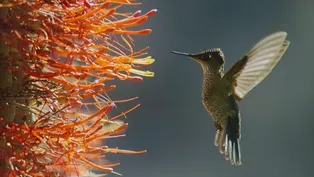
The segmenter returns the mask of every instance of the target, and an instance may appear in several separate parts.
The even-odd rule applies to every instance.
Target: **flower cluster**
[[[115,173],[111,167],[119,164],[106,163],[100,164],[96,160],[110,153],[140,154],[146,151],[133,151],[110,148],[102,143],[104,139],[122,136],[127,124],[117,119],[136,109],[139,105],[117,115],[109,115],[109,111],[114,108],[116,104],[134,100],[135,98],[124,100],[111,100],[107,93],[117,87],[109,82],[114,79],[140,81],[142,76],[153,77],[155,73],[148,71],[143,71],[142,67],[153,63],[154,61],[146,52],[148,47],[135,51],[133,35],[145,35],[150,33],[151,29],[144,29],[136,30],[135,27],[143,23],[151,16],[155,14],[156,10],[152,10],[144,14],[139,11],[132,13],[120,12],[122,7],[140,4],[131,0],[5,0],[0,3],[0,66],[2,71],[0,85],[0,174],[7,176],[57,176],[78,175],[82,176],[82,172],[97,169],[109,173]]]

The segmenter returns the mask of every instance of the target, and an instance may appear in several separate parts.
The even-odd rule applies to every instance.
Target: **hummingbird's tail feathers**
[[[226,158],[226,160],[230,160],[231,164],[234,165],[238,166],[242,164],[241,160],[240,141],[240,129],[239,118],[229,118],[227,122],[225,127],[225,131],[224,146],[224,151]]]
[[[241,160],[240,141],[240,128],[239,119],[237,118],[229,118],[225,125],[221,130],[217,130],[216,133],[214,143],[219,149],[220,153],[225,154],[225,158],[226,160],[230,160],[231,164],[234,165],[238,166],[242,164]]]
[[[239,61],[227,72],[224,78],[232,81],[233,89],[233,95],[238,99],[236,100],[241,100],[244,96],[258,84],[263,80],[264,80],[267,75],[271,73],[272,70],[281,58],[287,49],[290,43],[289,41],[285,40],[287,36],[287,32],[276,32],[266,37],[259,42]]]
[[[240,147],[239,139],[233,140],[232,140],[226,136],[224,150],[226,160],[230,160],[231,164],[236,166],[240,166],[242,164],[241,160],[241,156]]]

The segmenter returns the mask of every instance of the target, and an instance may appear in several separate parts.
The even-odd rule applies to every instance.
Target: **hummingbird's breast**
[[[236,106],[234,103],[237,103],[230,100],[231,96],[233,100],[233,95],[230,95],[231,91],[229,86],[228,83],[224,83],[221,78],[223,77],[223,73],[213,71],[210,67],[206,67],[208,68],[203,68],[204,73],[204,77],[202,91],[202,101],[205,108],[209,113],[214,120],[214,121],[220,123],[218,124],[223,125],[231,114],[238,114],[237,104]]]
[[[205,108],[209,113],[214,120],[215,121],[219,122],[222,126],[223,125],[230,115],[234,115],[238,113],[237,110],[236,105],[231,104],[229,96],[226,95],[221,92],[218,91],[213,94],[212,94],[208,97],[205,96],[203,99],[203,104]]]

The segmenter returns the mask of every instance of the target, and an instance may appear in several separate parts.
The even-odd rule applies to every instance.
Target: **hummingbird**
[[[237,103],[242,100],[247,94],[269,74],[281,58],[287,49],[290,43],[286,38],[287,37],[287,33],[283,31],[278,31],[265,37],[258,42],[239,60],[224,74],[224,68],[225,58],[221,48],[215,48],[197,53],[193,54],[174,51],[172,53],[180,55],[187,56],[201,65],[203,72],[202,101],[203,105],[211,117],[213,118],[216,130],[214,141],[220,152],[225,155],[225,159],[230,161],[232,165],[238,166],[242,164],[241,157],[240,143],[241,135],[241,120],[240,111]]]

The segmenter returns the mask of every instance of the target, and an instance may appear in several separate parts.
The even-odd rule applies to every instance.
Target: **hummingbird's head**
[[[224,55],[220,48],[214,48],[212,49],[203,51],[203,52],[198,53],[194,54],[177,52],[178,51],[172,51],[172,53],[180,55],[187,56],[191,58],[196,61],[202,65],[207,65],[220,68],[221,67],[222,67],[225,61],[224,60]]]

